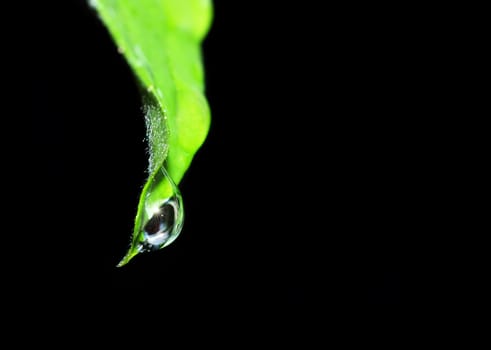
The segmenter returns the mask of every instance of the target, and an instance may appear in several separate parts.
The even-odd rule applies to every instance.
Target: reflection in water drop
[[[174,241],[180,233],[182,228],[184,215],[183,211],[182,198],[178,188],[167,173],[163,166],[154,176],[150,184],[145,187],[142,194],[145,199],[142,206],[138,208],[135,230],[131,246],[128,252],[117,266],[122,266],[129,262],[130,259],[140,253],[148,252],[158,250],[168,245]]]
[[[153,214],[151,218],[143,225],[143,236],[145,240],[142,245],[144,251],[158,250],[166,244],[172,236],[176,237],[179,232],[176,232],[177,225],[175,225],[177,213],[180,207],[175,198],[171,198],[159,208],[157,212]]]

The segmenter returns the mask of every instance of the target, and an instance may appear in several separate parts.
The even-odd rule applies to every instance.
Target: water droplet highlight
[[[179,189],[167,173],[164,166],[155,173],[152,180],[145,187],[142,193],[144,200],[139,206],[136,218],[134,232],[132,242],[127,254],[120,262],[117,266],[119,267],[125,265],[135,256],[141,253],[149,252],[158,250],[168,245],[174,241],[181,232],[183,223],[184,215],[182,199]]]

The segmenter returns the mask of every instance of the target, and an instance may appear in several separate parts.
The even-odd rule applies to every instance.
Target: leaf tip
[[[139,253],[139,250],[133,246],[128,250],[128,252],[127,253],[116,266],[117,267],[122,267],[125,265],[134,257]]]

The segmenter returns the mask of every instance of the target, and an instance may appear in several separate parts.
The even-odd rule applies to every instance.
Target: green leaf
[[[149,159],[148,178],[143,188],[138,207],[131,246],[126,256],[118,266],[124,265],[134,256],[140,252],[159,249],[171,243],[179,234],[182,223],[182,202],[177,187],[190,165],[195,154],[204,142],[208,132],[210,121],[210,111],[205,95],[204,69],[202,59],[201,44],[209,29],[212,19],[212,0],[91,0],[90,4],[94,7],[114,40],[119,52],[123,54],[132,70],[141,89],[145,112]],[[158,229],[158,222],[174,226],[168,236],[157,244],[148,245],[148,236],[145,232],[145,227]],[[163,209],[165,204],[172,205],[172,209]]]

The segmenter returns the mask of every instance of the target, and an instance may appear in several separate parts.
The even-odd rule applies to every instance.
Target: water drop
[[[143,249],[148,251],[157,250],[170,243],[169,241],[171,238],[175,239],[180,230],[180,226],[175,225],[180,206],[175,197],[162,204],[161,206],[146,222],[143,227],[143,237],[144,235]]]
[[[158,250],[172,243],[178,236],[182,229],[184,216],[182,198],[178,188],[167,173],[164,166],[155,173],[148,185],[144,188],[142,196],[145,199],[138,209],[137,218],[135,224],[135,229],[131,245],[128,252],[117,266],[122,266],[129,262],[129,260],[138,254]]]

